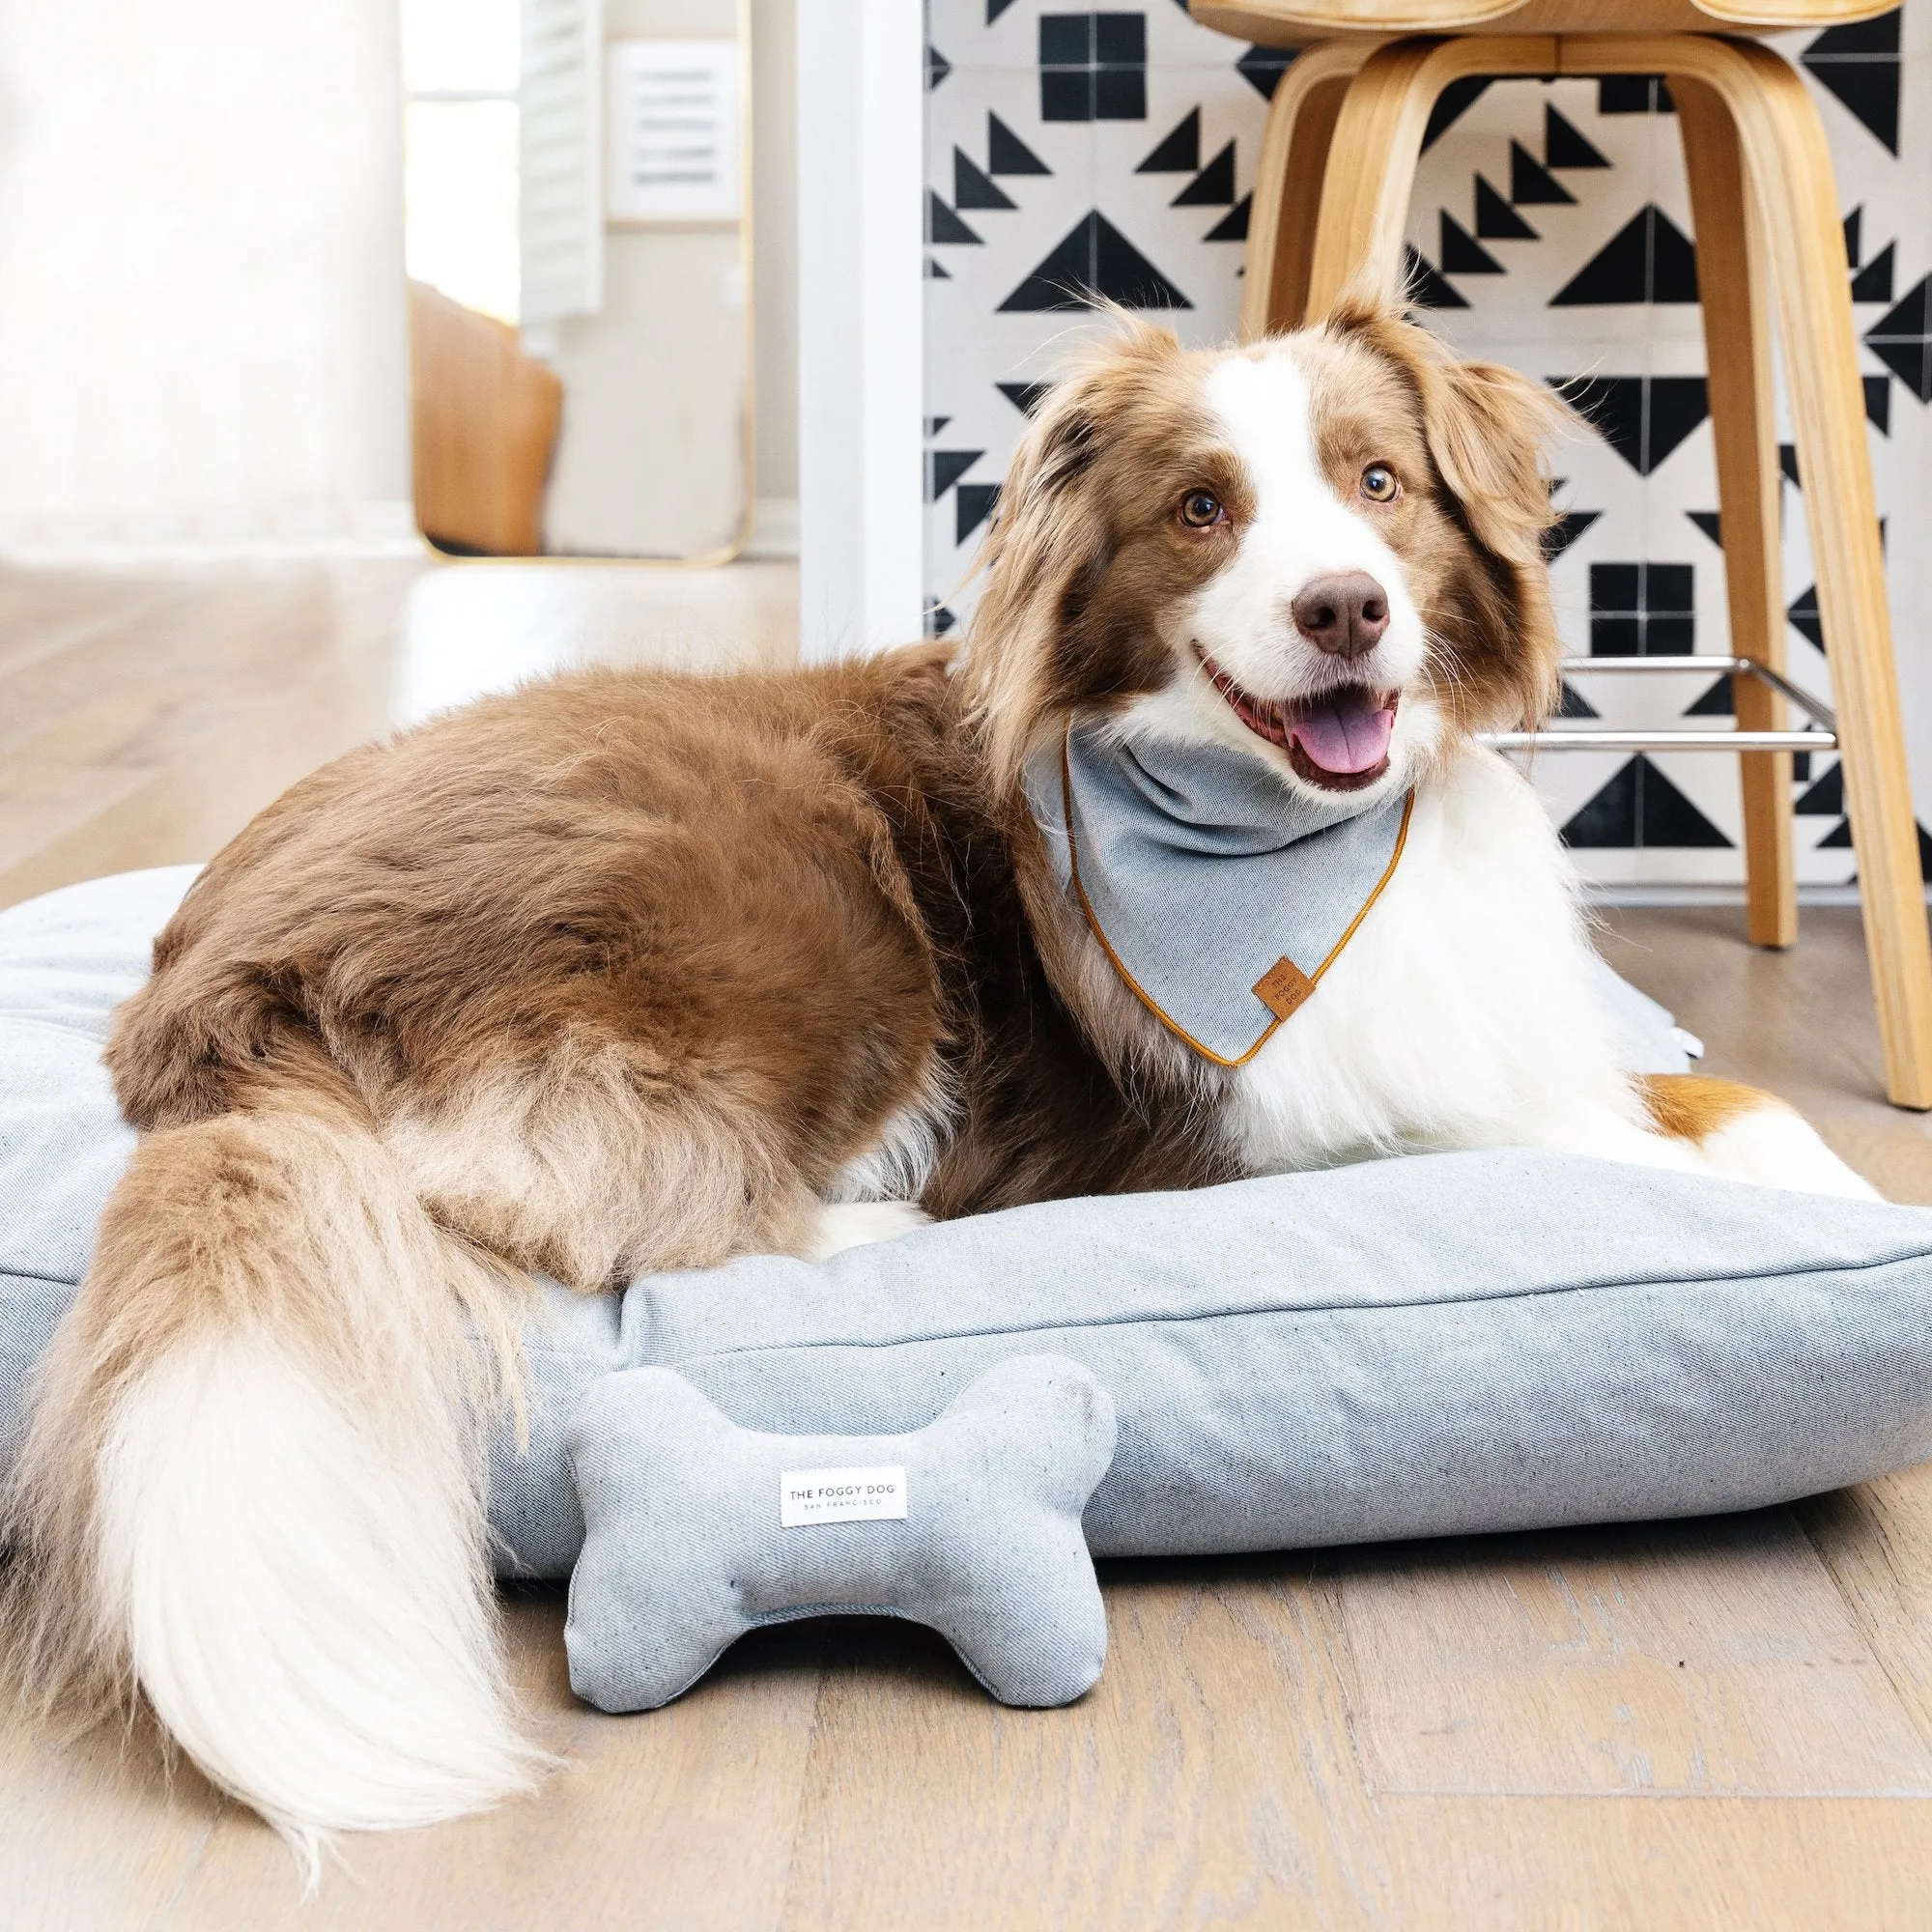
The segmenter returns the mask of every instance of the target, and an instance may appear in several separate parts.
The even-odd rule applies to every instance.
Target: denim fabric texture
[[[49,895],[0,913],[0,1470],[10,1465],[22,1421],[26,1378],[84,1271],[100,1208],[132,1152],[135,1136],[120,1118],[99,1055],[113,1008],[139,987],[148,974],[150,944],[200,868],[190,866],[120,875]]]
[[[1095,1555],[1226,1551],[1752,1508],[1920,1462],[1932,1451],[1932,1211],[1782,1192],[1534,1151],[1504,1150],[1406,1158],[1178,1194],[1061,1202],[930,1228],[815,1265],[778,1257],[638,1281],[625,1295],[579,1299],[544,1283],[528,1338],[534,1413],[527,1455],[503,1435],[495,1458],[492,1507],[505,1574],[567,1575],[584,1537],[564,1441],[576,1406],[596,1377],[631,1367],[671,1367],[739,1428],[792,1434],[882,1435],[925,1429],[974,1378],[1005,1359],[1047,1351],[1080,1364],[1113,1398],[1120,1443],[1084,1518]],[[0,915],[0,1449],[16,1435],[26,1378],[84,1266],[95,1218],[131,1146],[98,1063],[109,1009],[141,980],[150,941],[193,873],[178,868],[76,887]],[[1655,1016],[1666,1051],[1668,1016],[1634,998],[1631,1026]]]
[[[1069,730],[1064,741],[1042,746],[1024,774],[1027,794],[1060,883],[1071,886],[1077,846],[1079,884],[1099,931],[1141,993],[1196,1043],[1228,1062],[1247,1056],[1278,1022],[1276,1011],[1254,991],[1256,983],[1284,956],[1310,977],[1317,973],[1375,895],[1391,867],[1407,814],[1406,794],[1365,805],[1359,794],[1293,795],[1247,753],[1225,747],[1176,743],[1150,732],[1129,738],[1111,721]],[[1074,839],[1069,843],[1065,808],[1070,790]]]
[[[657,1708],[689,1688],[739,1635],[762,1625],[831,1612],[889,1614],[929,1625],[947,1637],[974,1676],[1002,1703],[1038,1708],[1071,1702],[1097,1681],[1106,1656],[1106,1617],[1082,1529],[1082,1511],[1113,1454],[1113,1404],[1089,1374],[1061,1357],[1024,1354],[997,1363],[923,1431],[884,1436],[789,1435],[741,1430],[672,1371],[643,1368],[599,1378],[576,1406],[566,1442],[588,1532],[571,1580],[566,1640],[573,1690],[607,1712]],[[780,1490],[788,1473],[886,1468],[903,1477],[903,1517],[782,1523]]]

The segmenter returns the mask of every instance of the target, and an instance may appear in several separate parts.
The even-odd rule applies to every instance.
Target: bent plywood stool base
[[[1346,283],[1366,267],[1397,286],[1409,195],[1431,109],[1448,85],[1468,76],[1664,74],[1677,106],[1692,201],[1732,633],[1737,728],[1755,749],[1742,750],[1748,936],[1760,946],[1789,947],[1797,936],[1789,746],[1830,745],[1829,733],[1785,731],[1783,598],[1778,574],[1778,457],[1773,412],[1772,312],[1776,312],[1837,716],[1806,706],[1835,731],[1856,854],[1889,1095],[1897,1106],[1932,1109],[1932,953],[1910,792],[1840,217],[1825,131],[1802,80],[1786,61],[1754,43],[1693,33],[1464,34],[1450,38],[1378,39],[1384,18],[1435,12],[1605,19],[1623,11],[1600,6],[1343,5],[1341,0],[1195,0],[1197,18],[1250,38],[1306,46],[1281,78],[1270,108],[1253,198],[1241,327],[1248,340],[1325,315]],[[1871,14],[1870,0],[1738,7],[1759,30]],[[1317,40],[1329,14],[1365,28],[1347,39]],[[1664,8],[1693,25],[1694,6]]]

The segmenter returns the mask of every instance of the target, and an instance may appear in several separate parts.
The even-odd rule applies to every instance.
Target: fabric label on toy
[[[904,1520],[907,1516],[907,1478],[903,1464],[784,1471],[781,1477],[781,1524],[785,1528],[828,1523],[881,1520]]]

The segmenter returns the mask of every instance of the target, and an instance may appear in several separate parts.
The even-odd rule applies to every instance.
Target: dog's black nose
[[[1291,613],[1297,630],[1321,651],[1346,659],[1357,658],[1372,650],[1387,629],[1389,614],[1387,596],[1381,585],[1368,574],[1360,571],[1318,577],[1309,581],[1292,602]]]

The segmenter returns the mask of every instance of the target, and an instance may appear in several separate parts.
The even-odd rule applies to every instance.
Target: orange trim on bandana
[[[1109,941],[1088,898],[1079,874],[1070,775],[1070,720],[1063,738],[1062,756],[1064,814],[1072,884],[1089,927],[1124,985],[1166,1029],[1195,1052],[1217,1065],[1234,1069],[1250,1063],[1285,1022],[1281,1016],[1272,1019],[1248,1050],[1236,1059],[1225,1058],[1200,1042],[1174,1020],[1135,979]],[[1311,985],[1317,985],[1351,939],[1394,874],[1404,852],[1414,801],[1413,789],[1407,795],[1394,848],[1385,869],[1335,945],[1309,977]]]

